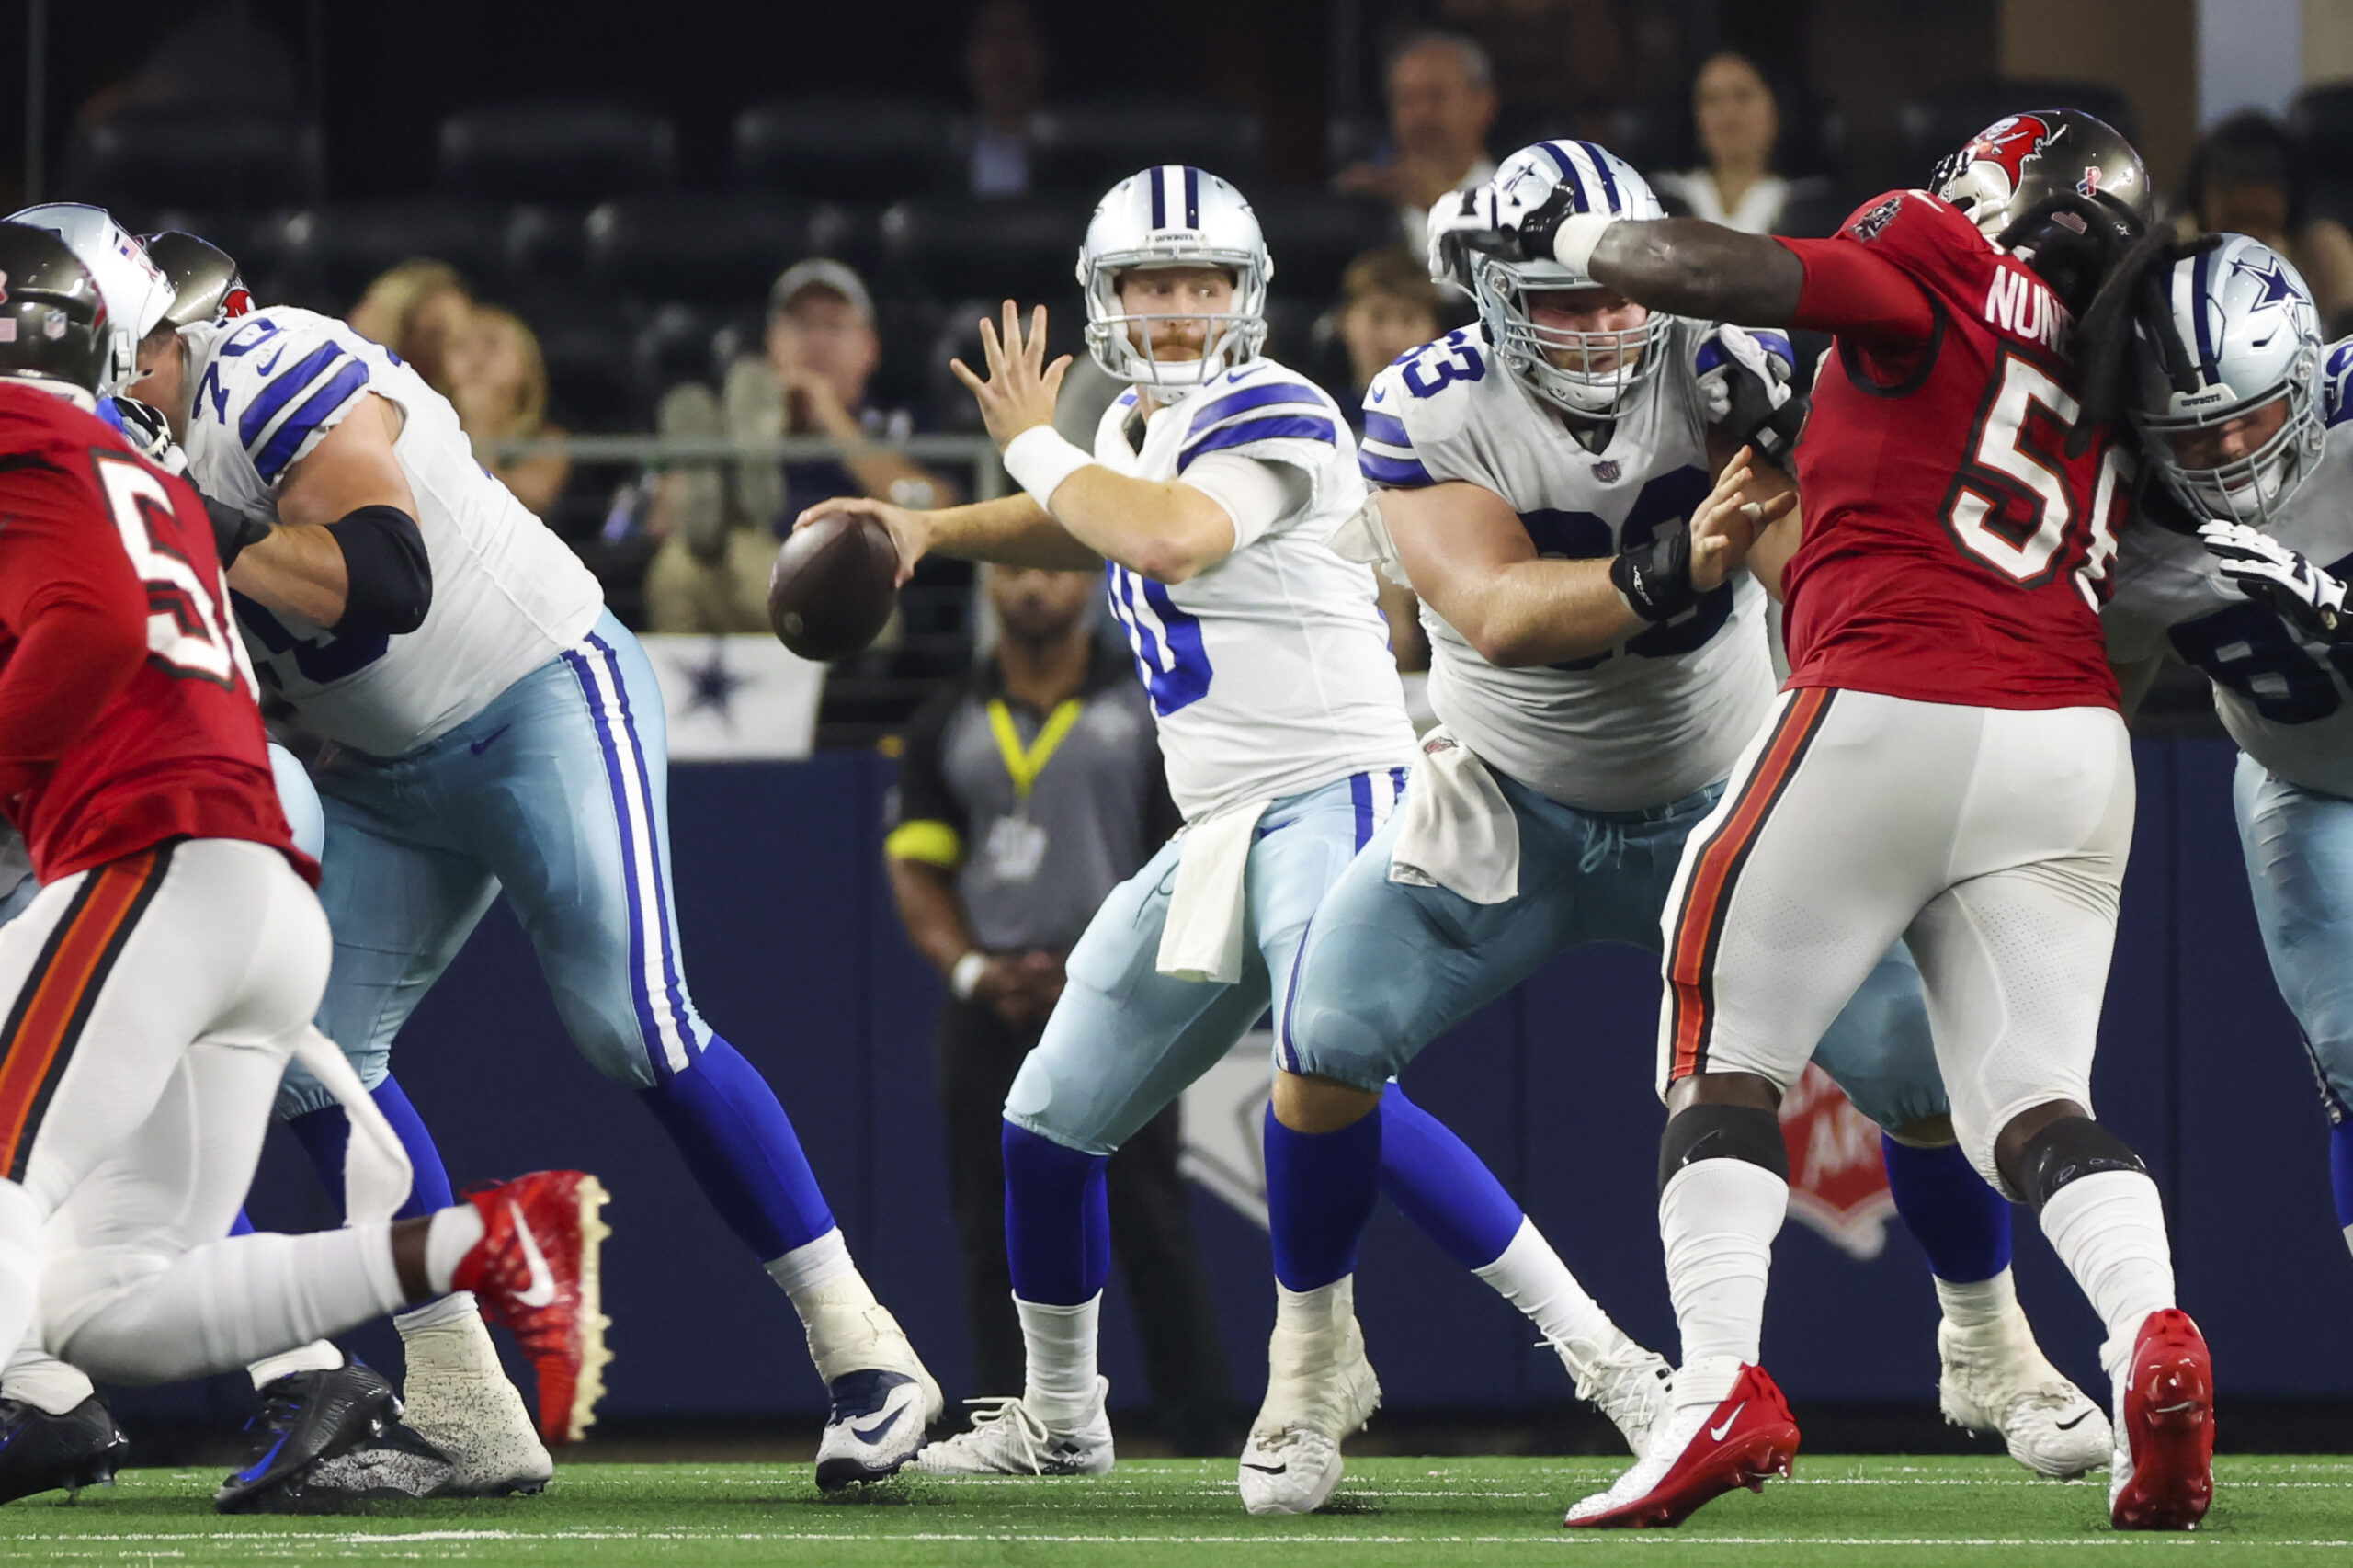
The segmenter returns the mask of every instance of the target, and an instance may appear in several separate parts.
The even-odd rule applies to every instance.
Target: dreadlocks
[[[2133,391],[2136,336],[2148,338],[2167,377],[2179,391],[2192,391],[2197,385],[2194,367],[2176,328],[2167,295],[2167,280],[2176,263],[2221,244],[2221,235],[2208,233],[2183,243],[2168,229],[2160,225],[2137,238],[2106,271],[2090,303],[2078,319],[2074,339],[2083,415],[2067,441],[2070,455],[2080,455],[2100,426],[2119,420],[2126,415]]]

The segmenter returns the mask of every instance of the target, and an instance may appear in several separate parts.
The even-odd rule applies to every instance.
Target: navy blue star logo
[[[723,642],[713,638],[706,662],[699,665],[681,665],[677,667],[689,682],[689,693],[681,716],[710,709],[733,729],[732,698],[736,691],[753,683],[750,677],[736,675],[725,662]]]
[[[2279,258],[2274,256],[2260,267],[2243,259],[2233,262],[2233,270],[2254,278],[2263,284],[2264,291],[2250,308],[2258,309],[2272,305],[2288,303],[2302,298],[2302,292]]]

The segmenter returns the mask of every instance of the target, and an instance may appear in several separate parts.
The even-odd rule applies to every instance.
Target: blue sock
[[[1382,1160],[1382,1117],[1379,1110],[1335,1132],[1305,1134],[1280,1124],[1269,1105],[1265,1117],[1264,1145],[1274,1267],[1279,1283],[1295,1292],[1319,1289],[1356,1271],[1358,1244],[1380,1192]]]
[[[1477,1154],[1446,1126],[1405,1096],[1399,1085],[1392,1082],[1385,1089],[1380,1113],[1381,1123],[1380,1186],[1381,1193],[1464,1268],[1475,1270],[1496,1262],[1525,1221],[1524,1212]]]
[[[688,1068],[640,1094],[678,1149],[690,1173],[724,1221],[763,1262],[772,1261],[835,1230],[835,1222],[787,1115],[767,1080],[722,1038],[715,1034]]]
[[[1993,1278],[2009,1266],[2012,1255],[2012,1220],[2009,1203],[1986,1184],[1956,1144],[1925,1148],[1902,1143],[1882,1134],[1882,1150],[1890,1188],[1899,1212],[1927,1255],[1936,1276],[1954,1284],[1970,1283]]]
[[[2336,1126],[2332,1130],[2330,1156],[2332,1187],[2336,1214],[2341,1225],[2353,1227],[2353,1120]]]
[[[1108,1157],[1071,1149],[1007,1121],[1002,1128],[1001,1145],[1006,1181],[1005,1226],[1010,1276],[1016,1298],[1040,1305],[1076,1306],[1090,1301],[1103,1290],[1111,1263],[1106,1171]]]
[[[370,1093],[410,1159],[414,1177],[409,1197],[393,1216],[397,1219],[422,1217],[453,1205],[456,1200],[447,1171],[431,1135],[396,1080],[388,1074]],[[345,1195],[345,1161],[349,1134],[348,1118],[339,1104],[293,1119],[288,1125],[308,1154],[339,1215]]]

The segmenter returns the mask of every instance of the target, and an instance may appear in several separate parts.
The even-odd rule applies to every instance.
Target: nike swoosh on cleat
[[[487,736],[478,741],[470,743],[469,748],[471,753],[477,756],[481,755],[510,728],[510,724],[501,726]]]
[[[1708,1434],[1711,1441],[1722,1441],[1730,1430],[1745,1406],[1745,1400],[1718,1426],[1711,1427]]]
[[[2054,1429],[2061,1431],[2071,1430],[2084,1422],[2092,1412],[2086,1410],[2069,1421],[2054,1423]]]
[[[861,1443],[871,1444],[878,1441],[896,1426],[903,1410],[887,1411],[882,1417],[869,1427],[851,1426],[851,1434]]]
[[[1281,1475],[1287,1473],[1288,1463],[1271,1466],[1246,1461],[1243,1461],[1243,1468],[1268,1475]]]
[[[529,1287],[516,1294],[516,1301],[528,1307],[538,1308],[551,1304],[556,1297],[556,1284],[548,1264],[518,1205],[510,1199],[509,1206],[529,1272]]]
[[[283,1448],[291,1433],[281,1433],[263,1457],[234,1478],[240,1482],[252,1482],[266,1472]]]

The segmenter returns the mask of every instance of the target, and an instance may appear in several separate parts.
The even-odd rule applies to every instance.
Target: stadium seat
[[[127,113],[91,128],[80,137],[69,161],[68,187],[76,198],[113,208],[141,221],[165,208],[189,208],[249,214],[301,208],[319,200],[324,177],[321,137],[317,125],[274,117],[221,113],[189,114]]]
[[[541,286],[520,291],[505,301],[529,324],[539,339],[550,381],[550,420],[573,431],[595,433],[644,429],[651,408],[642,399],[637,345],[642,313],[625,300],[590,290]]]
[[[550,100],[486,107],[451,115],[440,126],[438,183],[448,192],[486,200],[581,206],[668,187],[676,170],[676,134],[670,120],[610,103]]]
[[[2353,221],[2353,84],[2342,83],[2309,87],[2296,95],[2288,118],[2289,128],[2302,147],[2310,186],[2308,204],[2313,215],[2332,218],[2341,222]]]
[[[594,210],[586,219],[587,276],[597,284],[642,298],[680,300],[721,307],[757,302],[785,266],[824,248],[819,236],[825,229],[823,211],[758,195],[665,193],[609,202]]]
[[[1352,259],[1367,251],[1401,243],[1395,209],[1381,201],[1310,191],[1268,191],[1251,199],[1276,267],[1274,290],[1282,299],[1309,303],[1320,311],[1336,294],[1341,275]]]
[[[955,198],[900,203],[884,211],[881,227],[885,270],[901,287],[893,291],[923,293],[944,299],[972,297],[1058,302],[1074,295],[1074,265],[1090,209],[1067,199],[984,199]]]
[[[2118,88],[2101,84],[2055,79],[2012,79],[1964,84],[1897,104],[1895,113],[1905,160],[1904,179],[1924,182],[1938,161],[1965,143],[1975,133],[2004,116],[2038,108],[2070,108],[2088,112],[2108,122],[2129,140],[2136,134],[2130,99]]]
[[[411,258],[426,257],[449,263],[476,287],[495,286],[508,276],[508,211],[483,204],[429,199],[333,205],[290,215],[280,226],[284,280],[289,288],[339,310],[349,307],[381,272]]]
[[[585,215],[576,208],[523,204],[508,210],[505,244],[507,270],[517,279],[578,279],[585,272],[587,245]]]
[[[701,381],[716,388],[723,380],[723,366],[716,361],[714,336],[719,328],[717,313],[704,306],[681,301],[665,301],[653,307],[635,335],[633,362],[640,402],[651,409],[670,388],[688,381]]]
[[[1118,180],[1154,164],[1188,164],[1222,176],[1247,191],[1259,165],[1261,137],[1257,114],[1248,107],[1225,103],[1137,97],[1105,101],[1055,105],[1037,116],[1031,162],[1033,188],[1096,198]]]
[[[929,349],[927,369],[931,404],[938,411],[941,430],[958,433],[979,433],[984,428],[975,400],[949,370],[949,360],[961,358],[970,367],[983,364],[978,322],[983,315],[995,316],[996,302],[982,299],[970,299],[948,305],[941,311],[939,331]],[[1086,355],[1084,312],[1074,296],[1064,308],[1049,310],[1047,362],[1063,354]]]
[[[279,281],[283,267],[287,213],[258,217],[212,210],[174,207],[153,212],[148,233],[173,230],[196,235],[220,247],[235,260],[257,302],[277,302],[281,297]]]
[[[943,411],[936,409],[932,356],[946,319],[946,307],[930,297],[885,298],[877,301],[877,328],[881,343],[881,359],[869,384],[869,403],[880,407],[914,409],[926,419]],[[957,400],[970,403],[969,394],[958,384],[954,389]],[[745,339],[752,348],[757,346],[756,333]]]
[[[734,122],[733,140],[736,182],[745,188],[798,197],[880,206],[910,197],[950,192],[961,186],[962,168],[956,153],[954,126],[947,115],[922,103],[881,97],[820,96],[766,104],[744,111]]]

